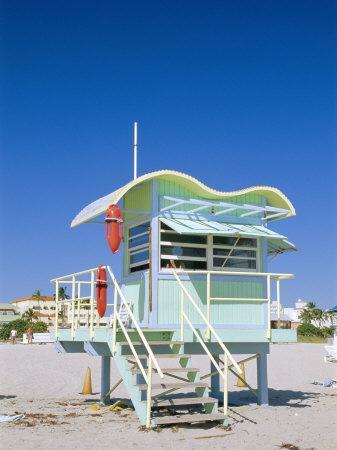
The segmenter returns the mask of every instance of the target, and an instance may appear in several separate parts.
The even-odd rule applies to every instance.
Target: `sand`
[[[207,448],[252,449],[276,449],[291,443],[293,449],[337,449],[337,389],[314,385],[312,381],[323,381],[326,377],[337,378],[337,363],[323,363],[324,347],[318,344],[304,344],[272,345],[269,360],[270,407],[260,407],[254,404],[254,396],[245,389],[236,389],[234,377],[230,378],[230,410],[231,426],[225,429],[214,424],[173,426],[154,431],[141,431],[134,411],[111,412],[105,407],[95,410],[99,397],[100,359],[83,354],[57,354],[52,344],[25,346],[0,345],[0,414],[24,413],[25,419],[16,423],[0,424],[0,449],[7,449],[118,449],[177,448],[182,449]],[[91,368],[95,396],[79,395],[87,366]],[[246,365],[247,382],[256,386],[256,364],[254,360]],[[114,393],[114,398],[129,398],[126,391],[122,384]],[[194,362],[207,370],[207,361],[205,357],[196,357]],[[120,378],[112,362],[111,383]]]

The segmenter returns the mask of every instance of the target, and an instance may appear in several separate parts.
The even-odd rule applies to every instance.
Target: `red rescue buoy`
[[[122,213],[120,209],[117,205],[110,205],[107,209],[106,213],[105,226],[105,232],[107,241],[110,249],[113,253],[117,252],[123,236],[123,220]]]
[[[107,276],[105,268],[101,267],[100,265],[97,272],[96,291],[96,298],[97,310],[100,317],[103,317],[105,313],[107,304]]]

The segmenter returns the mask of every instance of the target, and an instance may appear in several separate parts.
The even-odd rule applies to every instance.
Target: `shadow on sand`
[[[274,407],[281,406],[288,406],[296,408],[300,408],[311,407],[314,402],[311,400],[317,401],[321,394],[320,393],[289,390],[277,390],[269,388],[269,405]],[[229,402],[230,406],[240,406],[252,403],[256,403],[256,398],[251,392],[244,390],[246,391],[235,392],[231,392],[229,396]]]
[[[8,399],[12,399],[18,397],[15,395],[0,395],[0,400]]]

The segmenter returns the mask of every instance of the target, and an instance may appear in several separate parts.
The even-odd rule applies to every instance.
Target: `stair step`
[[[164,374],[167,373],[186,372],[199,372],[200,370],[199,368],[187,367],[171,367],[173,368],[167,367],[169,368],[161,368],[161,369]],[[131,369],[131,371],[133,374],[137,374],[141,373],[141,370],[137,367],[138,368]],[[153,372],[157,373],[157,368],[156,370],[154,367]]]
[[[182,354],[171,353],[169,354],[164,354],[156,353],[155,356],[155,358],[190,358],[191,356],[192,355]],[[135,357],[132,355],[127,355],[126,358],[131,361],[135,361]],[[147,355],[139,355],[140,360],[141,359],[146,356],[147,358]]]
[[[163,382],[165,383],[156,383],[152,384],[152,389],[162,389],[181,388],[185,388],[208,387],[208,384],[204,382],[183,382],[171,383],[167,383]],[[146,390],[147,388],[147,384],[137,384],[136,386],[141,390]]]
[[[184,405],[210,404],[214,404],[218,402],[218,400],[214,398],[210,397],[186,397],[176,398],[166,397],[162,397],[157,399],[152,400],[152,406],[159,407],[174,407]]]
[[[174,415],[170,416],[158,417],[153,419],[156,425],[161,425],[179,423],[192,423],[196,422],[215,421],[224,420],[225,418],[224,414],[218,413],[210,414],[206,414],[199,413],[201,414],[192,414]]]
[[[149,345],[181,345],[185,343],[182,341],[147,341]],[[131,343],[135,346],[144,346],[144,343],[140,341],[136,341]],[[127,341],[123,341],[118,343],[121,345],[124,346],[129,346],[129,344]]]

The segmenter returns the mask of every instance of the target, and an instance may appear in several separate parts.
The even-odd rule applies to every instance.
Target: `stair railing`
[[[59,335],[58,324],[59,306],[68,303],[71,305],[71,331],[72,337],[75,337],[75,305],[77,301],[78,319],[80,310],[81,302],[89,300],[90,312],[89,320],[90,338],[91,340],[94,336],[95,294],[94,296],[96,282],[100,282],[114,286],[114,297],[113,304],[108,303],[107,306],[113,306],[114,310],[113,320],[112,343],[112,351],[114,354],[116,350],[117,334],[117,328],[119,327],[123,333],[139,368],[147,385],[147,397],[146,426],[148,429],[151,425],[152,382],[152,371],[154,366],[160,377],[164,379],[164,375],[150,346],[133,313],[112,271],[110,266],[100,266],[108,271],[111,281],[95,279],[95,274],[98,270],[98,267],[64,276],[51,280],[55,285],[56,290],[55,297],[56,304],[55,311],[55,336],[57,340]],[[148,354],[147,368],[144,367],[127,330],[120,316],[117,303],[119,296],[121,301],[124,306],[133,324],[139,335],[140,339]],[[71,284],[72,290],[72,294],[70,299],[62,300],[59,297],[59,287],[63,284]],[[82,297],[80,292],[82,284],[90,285],[90,296]],[[90,273],[90,280],[86,281],[82,280],[76,280],[76,276],[82,276]],[[77,286],[77,296],[75,295]]]
[[[181,318],[180,323],[181,328],[180,331],[182,342],[184,339],[184,322],[186,322],[189,326],[203,348],[216,369],[223,380],[224,386],[224,399],[223,403],[224,415],[227,416],[228,402],[228,360],[230,360],[232,364],[241,375],[242,371],[237,363],[210,323],[207,318],[193,299],[191,295],[183,284],[175,269],[171,269],[180,287],[180,314]],[[185,312],[184,307],[184,299],[185,295],[193,306],[208,328],[223,351],[224,353],[224,366],[222,370],[209,350],[203,338],[197,331]]]

